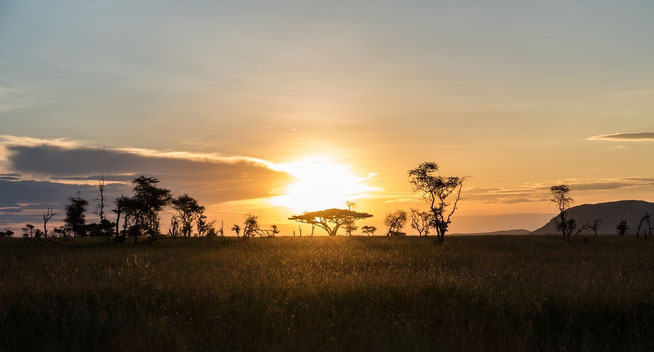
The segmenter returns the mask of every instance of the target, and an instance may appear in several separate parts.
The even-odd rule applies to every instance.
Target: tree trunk
[[[121,212],[120,213],[120,209],[117,209],[116,213],[117,213],[116,223],[115,228],[116,231],[115,238],[119,238],[118,237],[120,233],[120,224],[119,224]]]
[[[564,241],[566,238],[566,230],[567,224],[566,224],[564,211],[561,211],[560,215],[561,221],[561,223],[562,237]]]

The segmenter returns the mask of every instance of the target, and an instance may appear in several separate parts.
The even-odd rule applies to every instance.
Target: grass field
[[[39,247],[35,241],[7,239],[0,241],[0,351],[41,350],[160,351],[249,350],[357,350],[374,351],[397,350],[636,350],[654,350],[654,241],[637,241],[633,238],[601,237],[587,241],[565,242],[556,237],[450,237],[441,247],[424,238],[404,238],[322,237],[207,240],[161,240],[150,245],[108,244],[98,240],[77,240]]]

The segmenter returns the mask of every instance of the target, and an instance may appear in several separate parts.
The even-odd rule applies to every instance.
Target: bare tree
[[[401,231],[406,223],[407,219],[407,212],[403,210],[398,210],[394,212],[387,214],[384,224],[389,228],[385,236],[401,236],[406,234]]]
[[[568,185],[563,184],[559,185],[552,186],[550,190],[552,194],[551,202],[555,203],[560,213],[559,214],[560,219],[559,228],[561,230],[563,239],[568,239],[570,235],[575,228],[576,227],[576,223],[574,219],[568,220],[566,212],[569,207],[574,201],[569,195],[570,189]]]
[[[598,234],[598,228],[601,221],[600,219],[595,219],[592,224],[589,225],[589,229],[593,230],[595,236],[599,235]]]
[[[580,234],[585,230],[593,228],[589,221],[582,221],[581,224],[582,225],[578,227],[576,233],[575,231],[575,236],[579,235]],[[573,228],[576,227],[576,222],[575,225]]]
[[[643,228],[643,231],[644,239],[647,239],[650,234],[651,234],[653,230],[651,226],[650,219],[651,218],[649,213],[647,211],[642,219],[640,220],[636,235],[636,238],[639,238],[641,228]],[[643,225],[647,225],[644,228]]]
[[[410,182],[414,187],[414,191],[422,193],[422,196],[428,203],[433,216],[432,221],[432,226],[436,231],[438,240],[442,243],[451,221],[452,216],[455,212],[461,197],[462,186],[467,177],[446,177],[436,174],[440,167],[434,162],[424,162],[414,169],[408,171]],[[450,197],[452,197],[453,201],[449,201]]]
[[[105,180],[104,175],[102,175],[101,180],[98,181],[98,183],[99,199],[98,197],[99,202],[97,206],[97,213],[99,216],[101,223],[105,220],[104,212],[105,204],[104,192],[105,184]]]
[[[411,209],[410,212],[411,227],[417,231],[418,231],[419,236],[427,236],[431,227],[433,223],[432,216],[431,212],[424,211],[420,211],[416,209]]]
[[[46,213],[43,214],[43,228],[44,238],[46,238],[47,240],[48,234],[47,224],[54,215],[56,215],[56,213],[54,213],[52,208],[48,208],[46,212]]]
[[[101,178],[98,182],[98,189],[99,195],[96,213],[99,217],[100,221],[100,229],[104,234],[107,238],[108,241],[111,241],[112,231],[112,225],[110,221],[106,219],[105,212],[105,178],[103,174]]]

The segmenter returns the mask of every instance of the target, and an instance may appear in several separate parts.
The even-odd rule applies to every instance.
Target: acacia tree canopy
[[[372,215],[367,213],[352,211],[345,209],[339,209],[334,208],[325,210],[310,212],[306,212],[300,215],[296,215],[289,218],[289,220],[315,225],[325,230],[329,236],[335,236],[341,226],[345,225],[351,221],[354,222],[354,221],[372,217]]]
[[[442,242],[451,222],[451,217],[457,209],[461,196],[462,186],[468,177],[462,177],[452,176],[448,177],[438,174],[439,168],[438,164],[434,162],[423,162],[417,167],[408,171],[410,183],[414,186],[414,191],[419,192],[429,205],[432,216],[432,226],[436,231],[439,242]]]

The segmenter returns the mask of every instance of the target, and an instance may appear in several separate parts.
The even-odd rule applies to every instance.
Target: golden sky
[[[106,173],[115,179],[117,193],[133,173],[155,174],[176,193],[187,191],[206,203],[215,219],[236,222],[247,212],[257,212],[264,223],[278,223],[302,208],[355,200],[358,210],[374,213],[377,225],[387,211],[415,206],[405,172],[424,160],[437,161],[446,175],[471,175],[452,232],[463,232],[538,227],[556,211],[547,201],[547,186],[563,182],[570,183],[577,203],[631,199],[654,200],[654,166],[647,157],[654,151],[652,104],[654,100],[654,4],[642,1],[610,1],[544,2],[378,1],[343,2],[283,1],[217,2],[198,1],[90,2],[5,1],[0,4],[0,160],[0,181],[5,195],[0,222],[17,223],[40,211],[39,207],[76,190],[75,185]],[[41,182],[59,187],[42,200],[27,194],[43,194]]]

